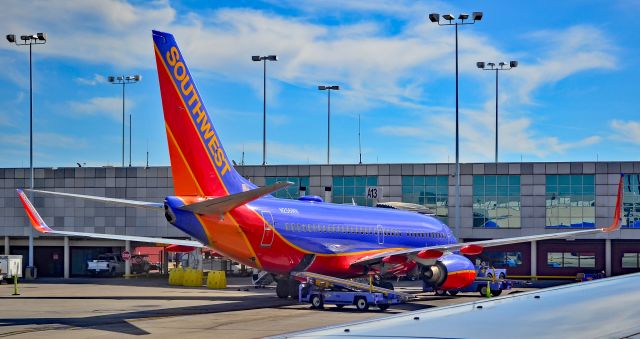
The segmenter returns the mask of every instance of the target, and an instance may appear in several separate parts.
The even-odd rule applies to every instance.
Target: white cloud
[[[590,70],[610,70],[616,68],[617,59],[614,54],[616,49],[607,36],[600,30],[592,26],[580,25],[561,30],[547,30],[535,32],[529,35],[532,45],[539,46],[538,56],[533,63],[522,63],[517,71],[509,75],[516,79],[512,83],[521,83],[516,89],[522,102],[531,102],[531,92],[544,85],[555,83],[574,74]],[[535,55],[530,55],[527,59],[533,59]]]
[[[85,78],[79,77],[75,79],[75,81],[81,84],[92,86],[94,86],[98,84],[101,84],[106,83],[106,77],[99,74],[94,74],[92,78]]]
[[[610,126],[615,134],[611,137],[619,141],[629,142],[640,145],[640,121],[625,121],[616,119],[609,122]]]
[[[288,163],[320,163],[326,160],[326,149],[323,149],[314,145],[296,144],[289,144],[277,142],[267,142],[267,163],[273,164]],[[240,145],[234,144],[230,145],[232,149],[238,153],[244,151],[245,153],[260,154],[260,159],[262,154],[262,143],[255,142]],[[235,159],[237,163],[240,161]]]
[[[501,158],[508,154],[522,154],[542,160],[553,155],[562,155],[571,150],[596,144],[602,140],[601,136],[593,135],[574,141],[564,141],[555,136],[548,135],[543,132],[536,132],[531,119],[527,118],[506,118],[502,117],[500,121],[499,133],[499,154]],[[375,131],[382,134],[416,139],[414,153],[428,155],[430,160],[445,161],[446,154],[452,156],[449,160],[453,161],[454,151],[455,124],[454,115],[450,113],[434,114],[411,125],[386,126]],[[488,161],[494,158],[495,150],[495,112],[491,110],[489,102],[484,110],[462,110],[460,121],[460,159],[464,162],[477,162]],[[440,153],[435,159],[435,153]]]
[[[264,11],[240,8],[222,8],[202,14],[193,12],[178,13],[167,1],[156,1],[142,5],[113,0],[107,1],[66,0],[52,5],[47,2],[33,2],[26,5],[20,0],[11,0],[4,4],[8,8],[27,8],[17,13],[7,11],[0,13],[4,26],[13,31],[28,31],[36,27],[46,27],[50,37],[47,46],[39,51],[40,55],[60,56],[102,64],[107,63],[120,68],[154,68],[152,49],[143,41],[150,41],[150,29],[157,28],[174,33],[192,67],[217,73],[235,81],[252,84],[259,93],[261,80],[255,76],[257,65],[249,61],[248,55],[277,53],[281,60],[269,65],[269,77],[308,87],[323,82],[336,82],[344,85],[346,110],[363,110],[380,102],[422,109],[430,100],[429,93],[423,92],[424,85],[452,75],[454,66],[451,59],[454,49],[453,39],[442,28],[427,22],[423,13],[425,8],[448,7],[439,2],[387,1],[348,2],[338,1],[290,1],[281,6],[292,6],[307,13],[322,12],[328,15],[369,12],[393,16],[405,23],[391,33],[384,23],[365,16],[361,21],[333,26],[314,23],[303,16],[287,17]],[[528,37],[541,48],[533,55],[523,55],[529,61],[518,70],[517,92],[523,100],[530,100],[530,93],[543,84],[554,82],[583,70],[612,68],[615,62],[607,37],[599,30],[590,26],[578,26],[563,30],[537,32]],[[479,75],[473,66],[478,58],[503,59],[506,54],[497,48],[490,37],[468,30],[460,38],[461,72]],[[12,47],[6,44],[0,47],[6,49]]]
[[[424,129],[419,127],[405,126],[383,126],[375,129],[375,131],[381,134],[389,136],[400,137],[420,137],[424,135],[425,131]]]
[[[68,114],[79,117],[84,116],[105,116],[113,120],[118,121],[122,120],[122,97],[95,97],[84,101],[73,101],[68,103],[69,109]],[[125,109],[132,110],[136,103],[129,99],[125,99]]]
[[[84,139],[57,133],[34,133],[34,143],[39,149],[40,147],[49,149],[53,148],[74,149],[85,148],[88,144]],[[10,146],[9,148],[16,147],[29,147],[29,139],[28,134],[2,134],[0,137],[0,145],[4,148]]]
[[[325,1],[286,1],[281,6],[293,6],[307,14],[296,17],[243,8],[222,8],[201,13],[191,12],[178,13],[168,1],[155,1],[143,4],[112,0],[68,0],[55,3],[8,0],[3,6],[23,10],[0,12],[0,19],[7,31],[34,31],[46,26],[50,41],[37,52],[43,56],[66,58],[124,69],[149,69],[155,67],[150,30],[156,28],[174,33],[193,72],[214,73],[228,80],[252,85],[257,96],[262,96],[262,78],[255,75],[262,68],[248,57],[257,54],[279,54],[280,61],[267,65],[269,78],[303,87],[331,82],[342,86],[340,101],[342,111],[354,113],[385,104],[400,106],[410,110],[436,112],[427,122],[424,134],[415,125],[378,127],[378,133],[407,136],[430,141],[433,147],[441,147],[444,140],[453,140],[453,120],[431,104],[436,100],[424,89],[440,80],[452,78],[454,45],[450,31],[426,21],[424,8],[441,9],[451,6],[438,2],[375,0],[363,2]],[[506,60],[515,55],[521,60],[520,68],[509,75],[512,95],[500,99],[509,103],[531,103],[536,90],[584,71],[614,69],[617,63],[614,45],[602,30],[593,26],[581,25],[567,28],[539,31],[524,36],[533,46],[525,51],[502,51],[491,37],[476,30],[466,30],[460,37],[460,72],[468,76],[485,76],[474,67],[477,60]],[[506,111],[501,122],[501,147],[505,152],[524,153],[542,157],[599,142],[599,136],[589,136],[577,141],[566,141],[537,131],[528,117],[513,118]],[[489,109],[466,112],[461,126],[462,144],[473,159],[491,160],[493,153],[493,118]],[[121,98],[97,97],[69,103],[70,113],[77,115],[105,115],[116,121],[121,119]],[[380,13],[396,18],[400,23],[389,31],[386,23],[364,15],[360,21],[331,26],[309,19],[315,13],[336,17],[351,13]],[[272,151],[288,161],[304,161],[324,151],[310,147],[272,144]],[[24,88],[25,74],[3,74]],[[102,79],[95,75],[92,79],[77,78],[78,82],[92,84]],[[269,96],[277,95],[279,85],[269,84]],[[0,49],[16,51],[15,46],[0,43]]]

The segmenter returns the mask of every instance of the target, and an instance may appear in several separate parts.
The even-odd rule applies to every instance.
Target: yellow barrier
[[[224,271],[210,271],[209,273],[208,271],[207,282],[207,288],[214,289],[222,289],[226,288],[226,276]]]
[[[173,285],[174,286],[179,285],[179,286],[183,285],[184,278],[185,274],[185,271],[181,268],[174,268],[170,270],[169,275],[169,285]]]
[[[190,268],[185,271],[184,275],[183,286],[188,286],[195,287],[202,286],[203,278],[203,272],[202,270],[192,269]]]

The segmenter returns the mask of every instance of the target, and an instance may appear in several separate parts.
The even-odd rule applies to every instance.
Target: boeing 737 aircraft
[[[609,227],[466,243],[458,243],[450,229],[436,218],[408,211],[327,203],[318,197],[303,197],[298,200],[278,199],[269,194],[292,184],[284,181],[263,187],[257,187],[237,172],[227,156],[184,58],[171,34],[153,31],[154,48],[175,191],[175,195],[166,197],[163,203],[145,202],[34,190],[39,193],[94,200],[131,207],[156,209],[166,216],[167,221],[197,241],[76,232],[56,231],[47,226],[22,191],[17,190],[31,223],[38,231],[53,234],[208,247],[243,264],[273,273],[277,282],[276,292],[279,297],[296,296],[298,290],[291,273],[306,271],[343,278],[360,276],[370,272],[378,272],[383,264],[416,263],[424,282],[441,290],[458,289],[471,284],[475,278],[474,264],[464,255],[479,254],[486,247],[538,240],[566,238],[614,231],[619,228],[622,177],[620,181],[614,221]]]

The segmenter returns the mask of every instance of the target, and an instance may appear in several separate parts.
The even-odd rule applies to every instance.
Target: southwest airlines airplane
[[[175,196],[167,196],[163,203],[146,202],[35,190],[40,193],[99,201],[131,207],[154,209],[164,213],[167,221],[197,241],[77,232],[57,231],[47,226],[22,191],[18,193],[32,225],[41,233],[206,247],[246,265],[273,273],[277,283],[276,294],[283,298],[297,295],[297,285],[291,274],[295,272],[311,272],[342,278],[361,276],[370,272],[377,272],[386,264],[417,264],[422,280],[435,288],[446,290],[463,288],[475,280],[474,264],[465,256],[479,254],[487,247],[537,240],[571,238],[582,235],[612,232],[619,228],[622,182],[621,177],[614,220],[610,227],[494,240],[459,243],[447,226],[435,218],[407,211],[326,203],[317,197],[303,197],[298,200],[274,198],[271,193],[292,184],[285,181],[259,188],[236,172],[227,156],[184,58],[172,34],[152,31],[175,192]]]

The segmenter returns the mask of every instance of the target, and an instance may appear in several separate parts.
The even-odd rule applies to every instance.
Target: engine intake
[[[170,224],[174,224],[176,221],[176,217],[174,213],[169,206],[165,200],[164,207],[164,211],[165,211],[164,215],[166,219]]]
[[[463,288],[471,284],[475,279],[476,275],[475,268],[470,260],[463,256],[455,254],[449,254],[436,261],[435,265],[421,267],[421,278],[426,284],[432,287],[446,290]]]

